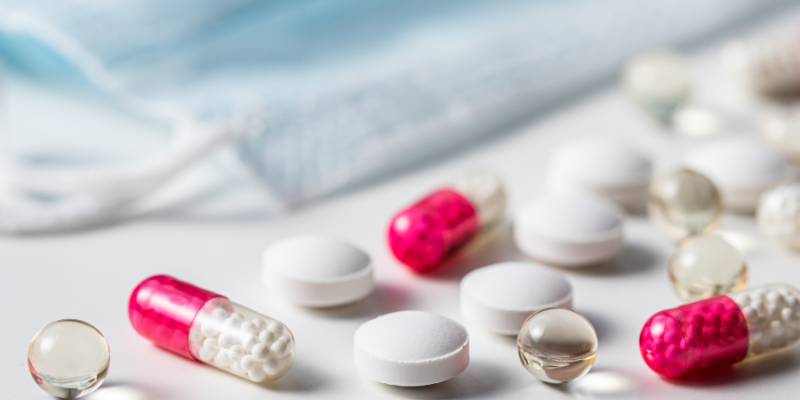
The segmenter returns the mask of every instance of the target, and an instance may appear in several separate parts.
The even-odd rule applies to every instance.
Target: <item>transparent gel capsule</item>
[[[761,197],[757,211],[757,218],[761,231],[767,236],[790,248],[800,249],[800,183],[794,183],[779,186],[767,192]]]
[[[669,270],[669,275],[674,288],[681,298],[688,301],[693,301],[740,290],[745,287],[748,276],[746,263],[742,254],[732,245],[717,235],[700,235],[687,238],[681,241],[670,261]]]
[[[97,328],[81,320],[66,319],[50,323],[41,329],[33,338],[28,348],[28,367],[33,378],[42,389],[53,396],[63,399],[72,399],[82,397],[95,391],[104,381],[107,375],[110,361],[110,350],[105,338]]]
[[[767,141],[776,150],[789,158],[796,163],[800,162],[800,108],[794,107],[782,107],[767,111],[761,120],[761,128],[762,134]]]
[[[588,320],[574,311],[558,308],[551,308],[533,314],[524,322],[517,338],[517,349],[521,362],[532,375],[545,382],[558,384],[568,382],[581,377],[590,370],[595,361],[598,344],[597,336],[594,328]]]
[[[719,190],[709,178],[693,170],[682,168],[653,180],[649,190],[648,213],[651,219],[669,235],[675,239],[679,239],[692,235],[711,232],[716,228],[722,215],[723,207],[721,196]]]
[[[638,55],[629,61],[624,70],[622,80],[622,86],[627,96],[635,103],[654,117],[665,122],[669,120],[673,112],[688,99],[690,92],[690,77],[689,70],[684,60],[677,54],[666,51],[657,51]]]

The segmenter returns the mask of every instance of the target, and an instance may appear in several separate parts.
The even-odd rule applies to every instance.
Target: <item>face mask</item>
[[[66,87],[106,98],[135,113],[171,123],[177,132],[174,144],[138,168],[112,166],[88,173],[34,169],[12,160],[3,167],[24,192],[59,200],[27,204],[29,212],[14,212],[14,221],[0,219],[0,231],[29,232],[70,229],[108,220],[217,148],[229,145],[238,157],[283,205],[293,206],[395,173],[481,141],[530,118],[539,109],[575,94],[588,85],[611,75],[625,57],[639,50],[694,39],[789,1],[785,0],[728,0],[692,1],[622,0],[614,2],[576,1],[375,1],[345,0],[204,2],[140,0],[130,2],[61,0],[17,1],[0,4],[0,57],[9,71],[49,85]]]

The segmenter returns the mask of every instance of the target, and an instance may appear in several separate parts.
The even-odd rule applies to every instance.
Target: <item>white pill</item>
[[[546,269],[544,265],[520,262],[504,262],[480,268],[469,273],[462,279],[460,287],[460,302],[462,314],[471,323],[482,326],[495,333],[506,335],[517,335],[525,319],[533,313],[550,307],[571,308],[572,298],[572,289],[570,283],[560,274]]]
[[[390,385],[411,387],[431,385],[451,379],[466,369],[469,363],[469,338],[466,329],[458,323],[448,318],[432,313],[420,311],[402,311],[384,315],[366,322],[357,329],[354,335],[354,352],[356,366],[360,373],[371,380]]]
[[[763,143],[752,138],[742,137],[731,137],[712,141],[691,151],[686,160],[687,165],[710,178],[720,189],[725,207],[728,211],[747,213],[754,211],[762,194],[786,179],[789,173],[789,166],[785,159]]]
[[[346,304],[365,298],[373,290],[374,282],[370,258],[365,252],[347,243],[331,238],[306,235],[281,240],[269,246],[263,254],[262,263],[262,276],[264,282],[272,292],[280,295],[292,302],[300,305],[312,307],[325,307]]]
[[[648,188],[652,173],[652,162],[643,152],[624,143],[597,139],[585,139],[580,141],[568,143],[558,148],[550,159],[548,166],[548,183],[554,192],[570,194],[588,192],[605,198],[628,210],[637,211],[643,210],[647,201]]]
[[[514,238],[518,248],[528,256],[544,263],[567,267],[581,267],[600,263],[614,257],[623,249],[623,226],[620,211],[615,205],[595,196],[587,195],[550,195],[540,197],[523,207],[514,219]]]

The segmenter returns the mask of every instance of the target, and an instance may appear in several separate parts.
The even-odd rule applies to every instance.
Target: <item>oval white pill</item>
[[[299,305],[314,307],[324,307],[340,305],[360,300],[370,294],[374,286],[373,273],[370,258],[365,252],[347,243],[331,238],[307,235],[285,239],[272,244],[265,250],[262,260],[262,275],[264,283],[274,292]]]
[[[783,157],[761,142],[749,137],[734,137],[715,140],[699,147],[691,151],[688,156],[686,162],[689,167],[693,168],[707,176],[717,185],[721,192],[725,208],[731,211],[748,213],[754,211],[757,206],[761,194],[778,184],[788,176],[789,170],[788,164]]]
[[[623,249],[623,226],[620,211],[615,205],[601,198],[589,195],[577,195],[551,194],[540,197],[524,206],[514,218],[514,238],[518,248],[529,257],[548,264],[567,267],[581,267],[600,263],[616,256]]]
[[[476,269],[468,274],[462,279],[460,287],[460,302],[462,314],[471,323],[482,326],[495,333],[506,335],[517,335],[524,321],[532,314],[543,309],[552,307],[572,308],[572,287],[565,277],[558,273],[546,269],[545,265],[523,262],[504,262]]]
[[[649,157],[638,149],[620,142],[596,139],[586,139],[565,144],[556,150],[548,164],[548,183],[555,192],[567,194],[589,192],[614,202],[624,208],[636,211],[643,210],[647,200],[647,192],[652,173],[652,163]]]
[[[354,354],[356,366],[360,373],[371,380],[390,385],[412,387],[429,385],[449,380],[467,368],[469,361],[469,338],[466,329],[460,324],[448,318],[432,313],[420,311],[402,311],[384,315],[366,322],[357,329],[354,335]]]

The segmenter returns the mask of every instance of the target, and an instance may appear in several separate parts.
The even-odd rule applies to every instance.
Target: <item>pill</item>
[[[291,332],[280,322],[227,299],[222,296],[169,276],[157,275],[144,280],[133,290],[129,302],[129,316],[131,324],[138,333],[160,347],[189,359],[196,360],[255,382],[273,381],[284,375],[292,365],[294,349],[294,338]],[[265,351],[280,350],[280,358],[273,360],[268,372]]]
[[[73,399],[85,396],[95,391],[106,379],[110,362],[110,350],[106,339],[99,330],[87,322],[71,319],[66,319],[49,323],[36,333],[28,348],[28,365],[30,374],[39,387],[54,397],[62,399]]]
[[[690,94],[691,84],[689,67],[682,57],[676,53],[665,50],[644,53],[636,56],[627,63],[623,71],[622,82],[623,91],[632,102],[657,119],[664,121],[668,121],[675,110],[687,100]]]
[[[774,284],[737,293],[718,296],[658,312],[648,319],[640,333],[640,350],[645,362],[653,371],[662,376],[675,379],[690,376],[701,376],[706,372],[733,365],[747,359],[789,348],[800,341],[800,315],[795,314],[788,321],[783,318],[786,306],[770,301],[770,293],[790,293],[793,298],[800,299],[800,291],[786,284]],[[773,305],[758,309],[756,303]]]
[[[800,249],[800,183],[791,183],[778,186],[768,191],[761,197],[757,211],[757,219],[761,232],[768,237],[785,246],[795,249]]]
[[[669,236],[677,240],[692,235],[714,231],[717,227],[723,211],[721,196],[715,184],[708,178],[702,174],[690,169],[681,168],[654,179],[649,189],[648,214],[651,220]]]
[[[681,241],[670,260],[669,267],[669,274],[673,287],[681,298],[685,300],[697,300],[740,290],[744,288],[748,277],[747,266],[743,255],[733,246],[724,239],[715,235],[699,235],[687,238]]]
[[[620,211],[615,205],[601,198],[588,195],[573,195],[551,194],[542,196],[523,207],[514,218],[514,237],[517,247],[528,256],[544,263],[567,267],[579,267],[601,263],[614,257],[623,249],[623,226]]]
[[[572,301],[572,288],[569,282],[559,273],[547,270],[545,265],[527,262],[504,262],[483,267],[472,271],[463,278],[460,285],[460,301],[461,311],[467,321],[495,333],[506,335],[517,335],[523,322],[532,314],[543,309],[555,307],[570,308]]]
[[[295,304],[312,307],[322,307],[335,306],[353,302],[364,298],[370,294],[374,287],[373,271],[370,258],[365,252],[341,240],[322,236],[304,235],[280,240],[267,247],[262,258],[262,277],[269,290]]]
[[[745,137],[734,137],[714,140],[696,148],[689,152],[686,162],[689,167],[705,175],[715,183],[720,191],[725,209],[734,212],[749,213],[755,211],[760,197],[765,192],[778,184],[788,176],[789,168],[783,157],[759,141]]]
[[[762,118],[761,125],[761,130],[762,134],[767,141],[774,149],[793,161],[795,163],[800,162],[800,108],[796,107],[789,108],[777,108],[773,110],[767,110]]]
[[[796,33],[791,35],[775,36],[749,41],[742,47],[741,58],[744,62],[744,72],[751,89],[757,94],[775,100],[784,100],[789,99],[800,94],[800,48]]]
[[[562,145],[555,151],[548,164],[548,184],[554,192],[567,194],[589,192],[616,203],[622,208],[632,211],[640,211],[644,209],[647,199],[647,193],[652,171],[652,164],[650,158],[640,150],[627,144],[607,139],[586,139]]]
[[[558,308],[551,308],[537,312],[525,320],[517,336],[517,348],[520,361],[527,370],[538,379],[545,382],[558,384],[568,382],[581,377],[588,373],[595,361],[598,344],[598,339],[593,325],[584,317],[574,311]]]
[[[494,175],[487,173],[473,173],[431,193],[394,215],[390,221],[387,236],[388,245],[396,259],[413,271],[419,273],[426,273],[435,270],[450,256],[475,238],[481,229],[496,224],[504,218],[505,212],[506,197],[502,182]]]
[[[429,385],[445,381],[455,377],[467,368],[469,361],[469,339],[466,329],[458,323],[448,318],[428,312],[420,311],[401,311],[383,315],[362,324],[354,333],[354,352],[355,364],[359,373],[371,380],[389,385],[412,387]]]

